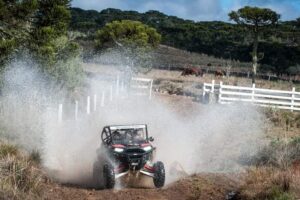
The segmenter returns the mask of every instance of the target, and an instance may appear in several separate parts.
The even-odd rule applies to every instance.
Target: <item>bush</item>
[[[271,200],[296,200],[296,198],[294,197],[295,196],[287,192],[283,192],[279,189],[276,187],[275,186],[272,190],[272,192],[269,198]]]
[[[40,194],[41,190],[41,185],[43,178],[41,171],[37,168],[35,163],[33,161],[37,160],[38,157],[36,152],[31,154],[29,157],[22,154],[21,153],[16,146],[8,144],[1,144],[0,149],[0,199],[39,199]]]
[[[39,151],[38,150],[34,150],[30,153],[29,158],[29,160],[36,164],[40,164],[41,162],[41,156]]]
[[[261,149],[253,158],[251,163],[257,166],[265,166],[263,165],[275,167],[282,169],[287,169],[295,162],[300,160],[300,137],[296,137],[289,140],[274,140],[270,142],[270,144]]]
[[[286,130],[288,131],[291,127],[298,128],[300,127],[300,114],[296,112],[284,111],[276,109],[270,108],[269,108],[265,110],[265,113],[268,119],[272,122],[277,126],[281,126],[282,127]]]
[[[0,159],[4,158],[8,156],[17,156],[19,153],[18,148],[16,146],[9,144],[0,144]]]
[[[249,169],[247,172],[244,179],[244,183],[241,187],[239,193],[239,199],[271,200],[277,199],[278,200],[292,200],[296,198],[290,193],[290,185],[292,181],[292,177],[290,171],[279,170],[275,168],[263,167],[257,167]]]

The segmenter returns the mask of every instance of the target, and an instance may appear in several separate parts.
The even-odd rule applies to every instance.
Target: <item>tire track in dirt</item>
[[[58,185],[53,183],[51,184],[45,185],[44,198],[42,199],[54,199],[75,200],[79,199],[90,200],[105,200],[109,199],[116,200],[153,200],[151,199],[160,200],[169,200],[195,199],[206,200],[208,199],[221,200],[225,199],[227,194],[232,191],[237,191],[240,184],[235,175],[221,174],[201,174],[182,179],[161,189],[157,189],[131,188],[127,188],[119,190],[99,190],[80,188],[73,186]]]

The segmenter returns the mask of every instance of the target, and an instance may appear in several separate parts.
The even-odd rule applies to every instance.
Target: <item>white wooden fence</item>
[[[128,92],[131,95],[145,96],[149,96],[148,97],[150,101],[152,97],[152,91],[153,79],[149,79],[143,78],[133,77],[130,82],[130,85],[129,90],[131,91],[126,91],[125,86],[124,80],[120,80],[119,76],[118,76],[115,84],[111,85],[108,89],[92,96],[93,97],[89,96],[86,97],[86,114],[89,115],[92,111],[95,112],[97,111],[99,102],[98,97],[99,94],[101,95],[100,102],[100,107],[103,107],[108,104],[106,99],[109,99],[109,102],[113,102],[114,99],[119,99],[119,97],[128,97]],[[79,107],[79,103],[76,99],[74,106],[74,119],[78,121]],[[63,104],[59,104],[58,107],[58,121],[61,122],[63,121]],[[124,94],[124,92],[127,93],[127,94]],[[92,108],[90,107],[93,106]]]
[[[131,80],[131,84],[130,86],[131,90],[131,94],[141,96],[149,96],[149,99],[153,98],[152,97],[152,93],[153,79],[143,78],[133,77]]]
[[[203,91],[202,95],[205,96],[205,94],[209,92],[210,93],[218,93],[219,91],[219,84],[215,84],[215,80],[212,80],[212,83],[203,83],[203,86],[202,91]]]
[[[293,111],[300,111],[300,92],[296,92],[294,88],[290,91],[256,88],[254,83],[251,87],[243,87],[239,86],[225,85],[221,82],[217,85],[213,83],[205,83],[203,86],[203,97],[208,92],[218,95],[218,102],[222,104],[236,102],[240,101],[241,102],[249,102],[260,106],[269,107],[273,107],[281,109],[285,109]]]

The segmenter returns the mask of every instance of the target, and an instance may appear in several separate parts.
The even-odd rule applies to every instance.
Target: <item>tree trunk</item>
[[[258,59],[257,55],[258,43],[258,32],[254,32],[255,36],[254,37],[254,41],[252,55],[253,68],[252,69],[252,83],[255,84],[255,82],[257,71],[257,65]]]

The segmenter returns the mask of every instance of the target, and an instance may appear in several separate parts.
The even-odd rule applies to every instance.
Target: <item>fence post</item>
[[[116,85],[116,95],[118,98],[119,94],[119,75],[117,76]]]
[[[63,104],[59,104],[58,113],[58,122],[62,122],[63,106]]]
[[[295,91],[295,87],[293,87],[292,90],[291,104],[291,110],[293,113],[294,105]]]
[[[212,80],[211,93],[214,93],[214,90],[215,80]]]
[[[124,80],[121,80],[121,91],[124,92]]]
[[[251,98],[252,102],[254,102],[255,98],[254,94],[255,96],[255,84],[253,84],[252,87],[252,93]]]
[[[220,83],[219,94],[218,99],[218,103],[221,103],[222,93],[222,88],[223,84],[221,80]]]
[[[113,99],[113,86],[110,86],[110,101],[114,100]]]
[[[90,96],[88,96],[87,99],[87,114],[90,114]]]
[[[96,111],[97,107],[97,96],[95,93],[94,95],[93,104],[94,102],[93,106],[94,112]]]
[[[152,97],[152,90],[153,84],[153,80],[151,80],[150,85],[149,98],[151,101]]]
[[[75,104],[75,120],[79,119],[78,118],[78,102],[76,99]]]
[[[105,97],[105,93],[106,92],[102,91],[101,103],[101,107],[104,107]]]

